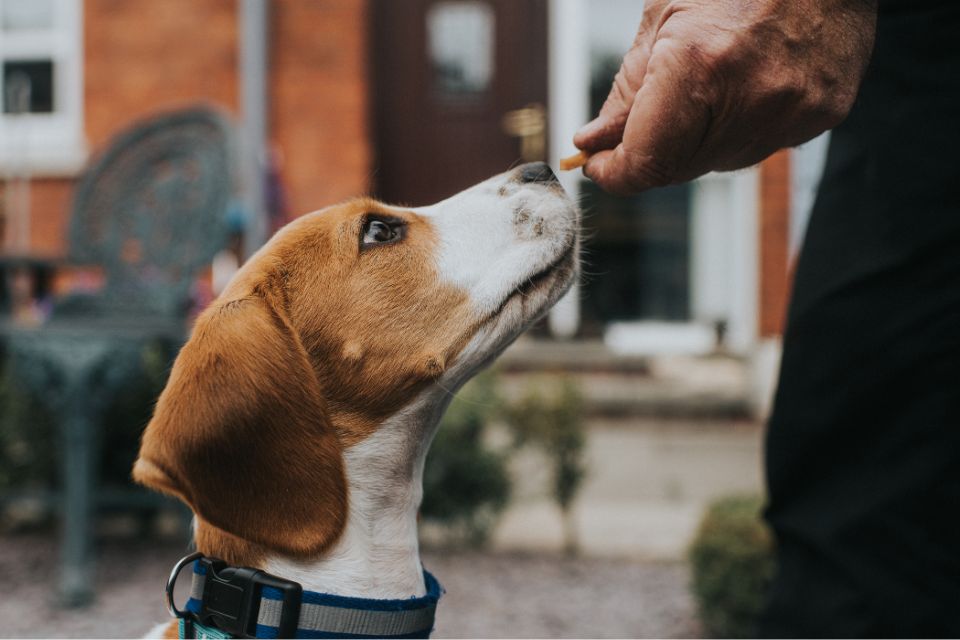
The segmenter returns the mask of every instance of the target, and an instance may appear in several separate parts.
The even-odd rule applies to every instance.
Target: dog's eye
[[[375,218],[368,218],[363,227],[361,245],[366,246],[385,243],[395,241],[401,237],[402,224],[398,221],[391,221]]]

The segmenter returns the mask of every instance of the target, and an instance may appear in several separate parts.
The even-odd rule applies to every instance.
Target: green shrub
[[[758,617],[764,604],[774,569],[773,542],[771,533],[761,518],[762,500],[755,496],[738,496],[720,499],[709,506],[690,549],[690,559],[692,567],[692,588],[699,607],[700,617],[709,636],[720,638],[743,638],[756,637]]]
[[[521,447],[529,444],[538,447],[546,454],[552,465],[552,494],[563,516],[565,543],[565,550],[571,554],[578,550],[579,545],[572,516],[572,506],[586,473],[586,465],[584,459],[586,440],[583,397],[577,384],[569,376],[545,375],[534,379],[529,385],[525,395],[516,403],[506,408],[506,417],[514,436],[515,446]]]
[[[495,388],[495,374],[486,371],[467,383],[452,401],[441,422],[426,462],[424,472],[424,498],[420,513],[424,518],[444,525],[452,541],[478,546],[486,541],[492,528],[508,501],[511,487],[506,465],[506,455],[490,448],[484,444],[484,433],[500,411]]]

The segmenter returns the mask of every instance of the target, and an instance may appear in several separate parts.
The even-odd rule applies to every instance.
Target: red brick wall
[[[271,0],[269,103],[271,135],[283,161],[282,177],[294,216],[369,190],[370,154],[366,76],[367,0]],[[108,143],[113,135],[143,116],[198,101],[208,101],[236,114],[239,107],[237,0],[85,0],[83,21],[84,41],[84,102],[85,134],[93,151]],[[72,179],[37,179],[32,186],[32,252],[63,255]]]
[[[151,113],[200,100],[209,101],[235,112],[237,105],[237,37],[236,0],[84,0],[85,73],[84,82],[86,133],[93,148],[104,144],[110,136],[136,119]]]
[[[290,213],[296,216],[366,192],[370,189],[371,152],[368,128],[367,41],[367,0],[273,0],[272,5],[270,78],[270,132],[282,155],[283,176],[290,195]]]
[[[790,283],[788,270],[789,254],[790,163],[790,150],[782,150],[761,163],[760,168],[759,281],[759,333],[761,337],[774,337],[782,334],[785,321],[786,306],[789,295]]]
[[[43,178],[31,180],[29,190],[29,204],[31,213],[30,226],[30,254],[46,258],[55,258],[64,255],[66,247],[66,223],[72,190],[73,180],[60,178]],[[5,185],[0,183],[0,197],[3,197]],[[1,209],[4,203],[0,203]]]
[[[34,252],[45,257],[61,256],[65,254],[67,241],[66,234],[66,225],[73,188],[73,181],[62,179],[38,179],[31,182],[31,190],[31,247]]]

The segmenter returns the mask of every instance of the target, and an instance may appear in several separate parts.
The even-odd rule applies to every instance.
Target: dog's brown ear
[[[267,296],[256,294],[209,308],[198,321],[192,337],[182,349],[144,435],[133,475],[136,482],[183,499],[203,520],[231,534],[281,552],[301,556],[319,553],[341,533],[346,517],[346,489],[340,445],[327,417],[315,374],[305,350],[282,310]]]

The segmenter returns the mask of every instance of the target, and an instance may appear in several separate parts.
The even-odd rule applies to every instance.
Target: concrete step
[[[579,341],[565,342],[525,339],[508,349],[498,363],[501,393],[509,400],[517,399],[536,386],[540,375],[562,373],[570,376],[577,381],[585,397],[587,415],[591,417],[620,418],[649,417],[695,419],[738,419],[750,417],[752,410],[748,389],[746,364],[742,359],[721,355],[704,357],[682,356],[665,356],[645,357],[617,355],[598,341]]]
[[[564,548],[567,535],[572,529],[582,555],[669,561],[683,560],[708,505],[715,499],[732,495],[761,495],[763,491],[762,451],[763,427],[758,422],[735,420],[667,420],[644,418],[628,420],[591,420],[588,425],[585,458],[586,473],[567,522],[552,496],[552,462],[540,451],[529,447],[515,452],[508,458],[512,487],[510,503],[498,519],[490,541],[493,549],[508,552],[561,552]],[[434,523],[421,522],[421,536],[425,543],[442,547],[445,531]]]
[[[612,351],[600,340],[574,340],[566,341],[532,338],[525,335],[508,348],[498,361],[498,367],[503,371],[509,373],[563,372],[578,373],[610,373],[644,375],[649,374],[649,359],[642,356],[617,354]]]
[[[582,553],[591,556],[629,557],[638,559],[683,560],[707,506],[712,500],[732,494],[762,494],[762,425],[749,421],[696,421],[639,419],[629,422],[596,420],[589,423],[586,456],[587,473],[573,506],[572,523]],[[550,463],[539,453],[525,450],[511,459],[510,472],[514,485],[513,498],[493,533],[493,547],[505,551],[562,550],[565,527],[561,512],[551,497]]]

